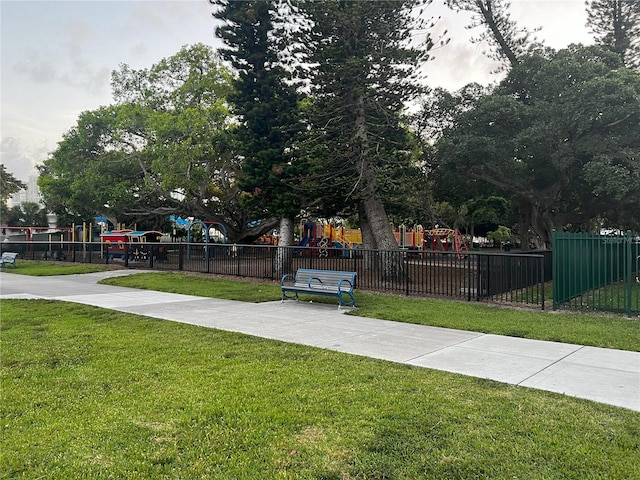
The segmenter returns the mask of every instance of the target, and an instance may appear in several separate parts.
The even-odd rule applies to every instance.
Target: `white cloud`
[[[25,144],[21,139],[12,137],[3,137],[0,144],[0,153],[1,163],[5,166],[6,170],[19,180],[27,181],[30,175],[38,175],[35,166],[42,163],[46,158],[48,147],[42,144]]]

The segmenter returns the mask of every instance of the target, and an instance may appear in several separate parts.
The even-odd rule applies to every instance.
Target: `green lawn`
[[[2,399],[0,403],[0,470],[2,478],[57,479],[84,478],[168,479],[557,479],[640,479],[640,413],[555,394],[296,345],[110,311],[89,306],[37,300],[1,300],[0,304],[2,349],[1,362]]]
[[[64,275],[79,274],[105,271],[110,268],[106,265],[102,264],[64,263],[53,260],[49,261],[17,260],[16,267],[8,266],[1,271],[11,273],[35,276],[41,276]]]
[[[586,313],[563,313],[498,307],[482,304],[375,294],[358,291],[355,296],[359,307],[351,314],[367,317],[504,335],[635,351],[640,351],[640,320]],[[218,298],[256,302],[277,300],[281,297],[279,285],[271,283],[250,283],[237,280],[217,279],[171,272],[173,273],[147,273],[108,279],[102,282],[108,284]],[[337,304],[337,300],[331,298],[325,299],[315,296],[301,296],[302,300],[324,301]]]

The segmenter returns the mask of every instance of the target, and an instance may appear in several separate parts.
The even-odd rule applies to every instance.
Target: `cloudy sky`
[[[124,62],[134,68],[147,68],[161,59],[174,54],[184,45],[201,42],[215,47],[219,44],[214,35],[213,7],[205,0],[90,0],[72,1],[50,0],[0,0],[0,37],[1,161],[12,174],[23,180],[35,173],[34,166],[43,162],[68,130],[75,124],[79,113],[112,103],[109,84],[111,72]],[[468,42],[469,32],[464,28],[469,22],[468,16],[448,11],[442,5],[445,0],[435,0],[430,8],[434,17],[441,17],[435,30],[448,30],[451,41],[447,46],[434,52],[438,58],[427,65],[427,82],[433,86],[440,86],[454,90],[469,82],[490,83],[498,78],[490,73],[494,66],[482,54],[483,47]],[[593,43],[585,25],[584,0],[512,0],[511,16],[522,26],[544,28],[536,35],[551,47],[562,48],[571,43]]]

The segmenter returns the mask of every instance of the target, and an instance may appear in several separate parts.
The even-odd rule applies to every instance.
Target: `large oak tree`
[[[440,165],[468,178],[490,183],[511,196],[521,216],[523,248],[530,244],[527,233],[532,233],[543,246],[550,247],[552,229],[577,229],[592,228],[595,222],[605,219],[615,220],[621,213],[635,209],[640,205],[640,75],[623,67],[620,57],[597,47],[574,46],[556,53],[549,59],[536,55],[523,57],[493,93],[477,101],[474,107],[459,114],[437,144]]]
[[[159,226],[171,213],[224,224],[230,242],[251,242],[275,225],[267,222],[250,223],[258,219],[241,206],[241,192],[236,186],[236,177],[240,167],[229,132],[232,124],[226,98],[231,88],[231,77],[211,48],[199,44],[182,48],[177,54],[160,61],[149,69],[135,70],[124,64],[111,76],[115,104],[81,114],[76,126],[69,131],[41,168],[39,184],[45,200],[50,209],[60,214],[73,213],[87,220],[96,215],[106,216],[113,224],[151,219]]]

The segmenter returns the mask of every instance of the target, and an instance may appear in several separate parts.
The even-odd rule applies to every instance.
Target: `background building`
[[[27,185],[26,188],[21,190],[10,198],[8,204],[9,207],[19,206],[21,204],[27,202],[37,203],[42,207],[44,206],[41,200],[41,197],[37,182],[38,177],[35,175],[31,175],[25,183]]]

